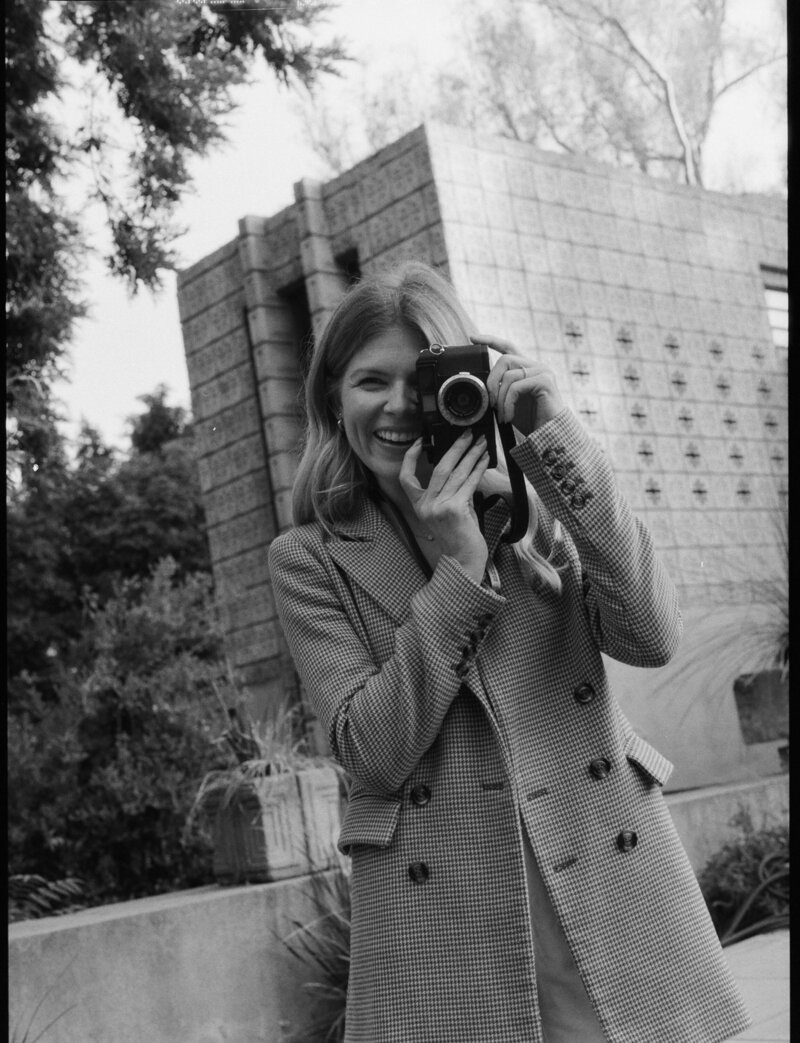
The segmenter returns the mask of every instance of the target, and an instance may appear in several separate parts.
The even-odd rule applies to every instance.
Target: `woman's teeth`
[[[375,437],[379,440],[383,442],[395,445],[408,445],[412,444],[416,437],[413,432],[402,432],[387,430],[375,431]]]

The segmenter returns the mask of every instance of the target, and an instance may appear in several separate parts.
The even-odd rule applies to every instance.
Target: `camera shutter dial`
[[[442,417],[453,426],[470,426],[478,422],[486,412],[489,405],[488,391],[483,381],[469,372],[461,372],[450,377],[442,383],[438,393],[438,406]]]

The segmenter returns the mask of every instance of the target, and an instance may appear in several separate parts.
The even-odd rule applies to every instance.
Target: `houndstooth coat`
[[[609,1043],[715,1043],[744,1029],[749,1020],[725,962],[692,870],[675,832],[661,792],[672,765],[633,731],[609,690],[600,652],[637,667],[663,665],[678,646],[681,624],[674,589],[654,553],[650,536],[619,493],[604,454],[567,409],[516,447],[513,454],[544,502],[538,546],[562,569],[562,595],[536,589],[524,580],[512,547],[498,542],[508,511],[500,504],[486,514],[486,539],[502,580],[499,592],[473,582],[453,558],[442,557],[429,581],[377,506],[365,498],[359,513],[330,538],[315,523],[297,528],[274,540],[269,559],[280,618],[305,688],[353,785],[339,844],[352,858],[351,968],[347,1012],[347,1043],[542,1043],[521,830],[524,823],[546,888]],[[552,518],[559,519],[568,534],[555,541]]]

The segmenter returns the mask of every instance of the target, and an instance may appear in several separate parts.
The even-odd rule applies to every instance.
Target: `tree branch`
[[[631,49],[662,84],[668,112],[672,123],[681,145],[684,155],[684,164],[688,184],[695,186],[698,182],[698,174],[694,159],[694,154],[679,107],[671,77],[660,69],[656,64],[633,40],[625,28],[618,19],[614,18],[603,19],[621,35]]]
[[[715,94],[714,99],[716,101],[727,91],[755,73],[775,62],[783,60],[788,57],[787,53],[783,52],[758,63],[728,82]]]

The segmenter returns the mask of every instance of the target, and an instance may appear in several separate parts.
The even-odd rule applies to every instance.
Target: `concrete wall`
[[[311,997],[302,984],[314,978],[313,972],[291,955],[281,939],[290,933],[293,919],[306,922],[316,914],[309,897],[310,878],[304,877],[275,883],[228,888],[214,886],[11,925],[9,929],[9,1025],[21,1034],[42,999],[28,1038],[33,1039],[51,1019],[65,1012],[44,1038],[51,1043],[279,1043],[304,1039],[303,1031],[313,1017]]]
[[[613,670],[626,714],[678,765],[670,785],[676,790],[779,772],[777,742],[748,747],[742,737],[731,688],[735,675],[758,666],[758,635],[786,571],[774,522],[787,498],[787,352],[773,340],[764,288],[787,268],[786,204],[773,198],[724,196],[657,180],[520,144],[430,124],[411,133],[328,183],[298,182],[294,205],[271,218],[243,218],[238,239],[182,274],[179,287],[193,402],[201,418],[201,460],[215,574],[219,579],[232,659],[264,699],[277,698],[295,683],[271,601],[265,554],[270,538],[290,524],[290,492],[302,434],[299,398],[309,334],[319,329],[354,271],[369,273],[412,256],[440,266],[449,274],[480,328],[510,339],[553,368],[568,402],[608,454],[633,509],[646,521],[679,588],[689,635],[678,660],[664,672]],[[242,336],[241,302],[247,309],[250,346]],[[225,455],[213,447],[227,429]],[[241,357],[246,349],[252,354],[249,372]]]
[[[65,1012],[45,1037],[49,1043],[276,1043],[300,1039],[313,1014],[303,983],[315,976],[292,958],[280,939],[288,935],[292,921],[306,922],[316,914],[310,898],[310,877],[276,883],[232,888],[209,887],[9,926],[9,1008],[11,1028],[24,1029],[41,999],[42,1005],[33,1022],[31,1039],[61,1012]],[[738,831],[732,821],[743,808],[748,810],[756,828],[788,821],[788,777],[740,785],[711,788],[700,794],[672,795],[668,800],[676,826],[696,871]]]

